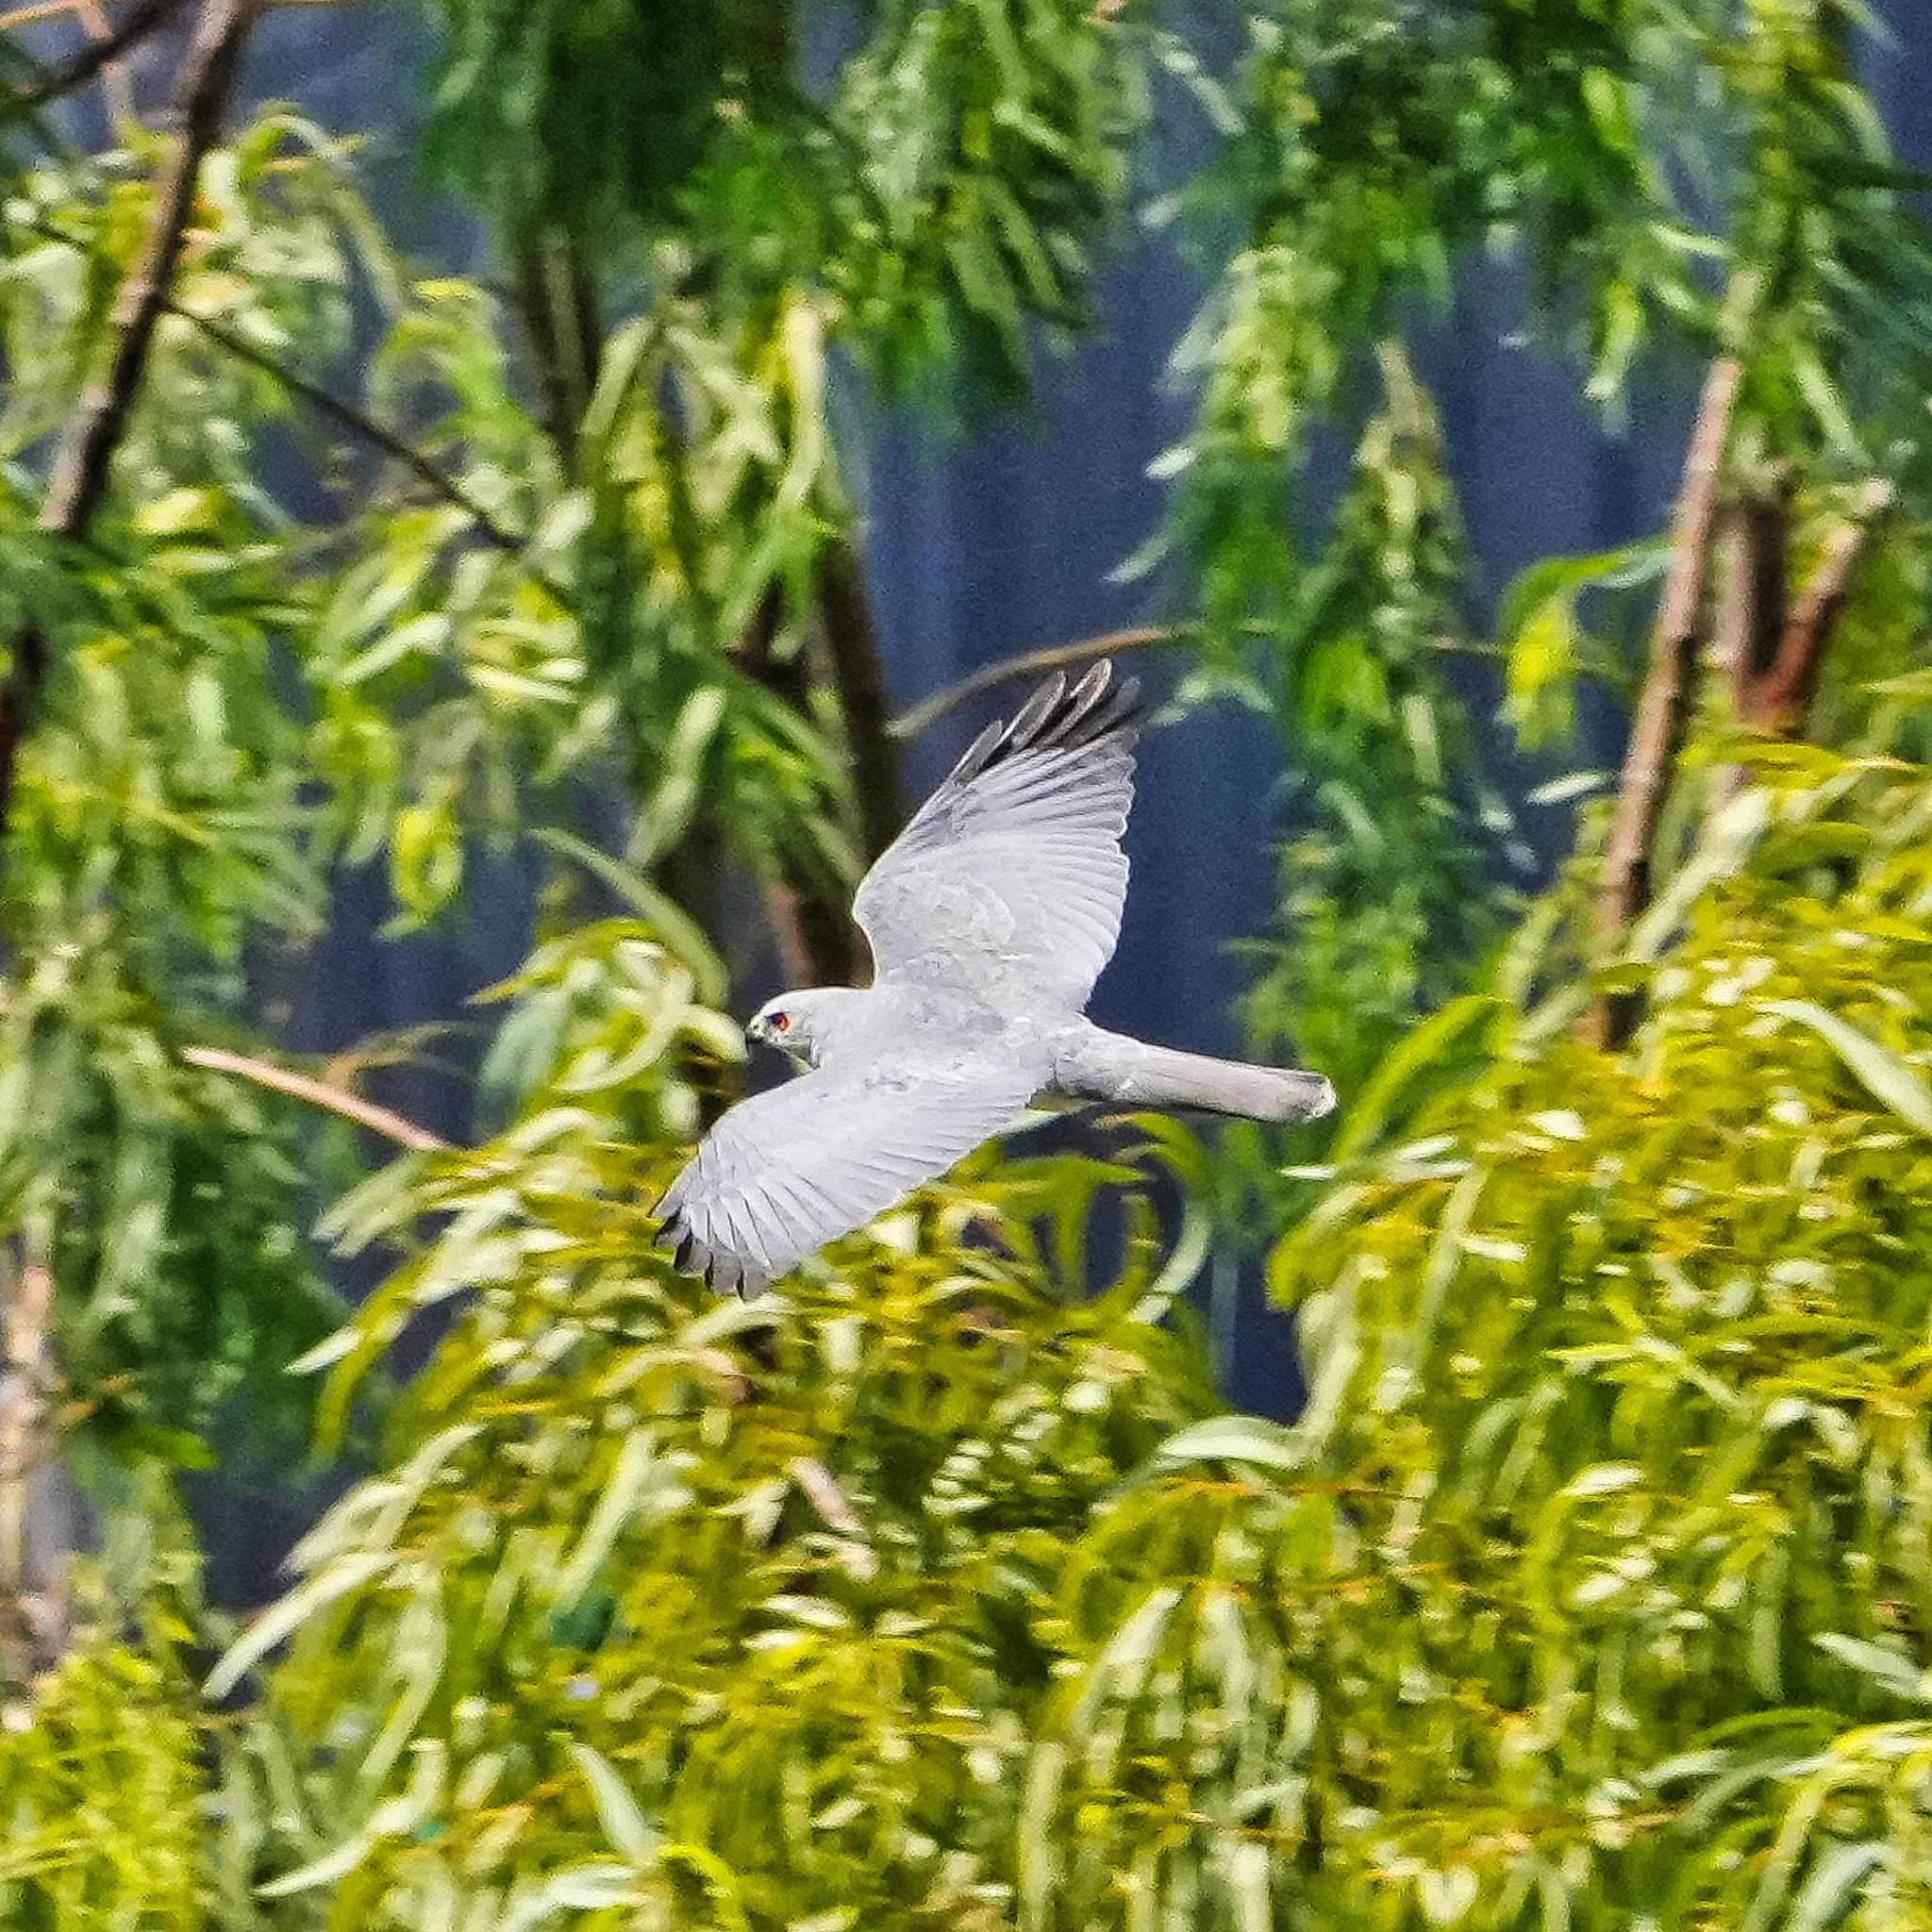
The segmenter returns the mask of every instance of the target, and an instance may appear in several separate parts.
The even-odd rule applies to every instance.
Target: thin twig
[[[1146,626],[1120,630],[1060,644],[1027,651],[978,669],[891,719],[887,730],[891,738],[902,741],[918,737],[958,707],[1009,683],[1037,677],[1127,651],[1176,643],[1189,634],[1186,626]]]
[[[337,1114],[413,1151],[445,1151],[451,1143],[396,1112],[341,1087],[243,1054],[214,1046],[189,1046],[179,1052],[183,1061],[211,1071],[230,1074]]]
[[[19,27],[76,11],[81,0],[38,0],[38,3],[11,9],[0,17],[0,32],[12,31]]]
[[[118,126],[132,125],[138,116],[133,85],[125,62],[115,59],[102,69],[103,83],[111,125]],[[114,39],[115,29],[97,0],[82,0],[81,18],[90,40],[95,43]]]
[[[1717,513],[1717,484],[1742,375],[1740,362],[1728,356],[1714,359],[1707,374],[1687,457],[1674,530],[1672,561],[1659,604],[1649,663],[1623,767],[1596,908],[1597,940],[1605,957],[1614,957],[1631,922],[1649,903],[1655,845],[1670,779],[1684,737],[1693,687]],[[1633,995],[1609,992],[1593,1008],[1593,1030],[1599,1044],[1612,1050],[1627,1039],[1638,1010]]]
[[[166,308],[233,357],[264,373],[303,404],[397,460],[442,500],[462,512],[482,538],[495,547],[512,555],[523,551],[529,538],[499,523],[455,477],[400,435],[253,344],[223,324],[171,300]],[[568,608],[569,592],[533,572],[533,579]]]
[[[62,64],[23,91],[20,99],[30,108],[43,106],[82,86],[181,10],[187,0],[136,0],[120,25],[105,36],[92,41]]]
[[[1774,659],[1750,688],[1744,708],[1745,722],[1759,729],[1789,739],[1800,733],[1807,720],[1826,649],[1863,556],[1896,495],[1892,486],[1880,478],[1866,483],[1852,507],[1850,521],[1833,532],[1784,624]]]
[[[256,0],[210,0],[184,63],[175,99],[180,132],[158,180],[140,253],[119,290],[110,319],[112,345],[104,369],[90,385],[57,450],[38,525],[49,533],[75,540],[84,539],[108,486],[111,465],[146,371],[149,348],[180,255],[203,159],[218,136],[247,31],[257,13]],[[0,832],[8,817],[20,749],[47,673],[47,642],[40,625],[29,622],[16,634],[4,687],[0,685]]]
[[[480,538],[508,554],[520,557],[530,539],[498,521],[458,480],[404,437],[255,344],[226,325],[170,297],[161,302],[164,312],[189,325],[229,355],[268,375],[299,403],[402,464],[439,498],[463,513]],[[90,249],[89,242],[37,220],[13,218],[14,226],[81,252]],[[558,580],[525,560],[524,567],[528,578],[567,610],[575,610],[573,593]]]
[[[1134,627],[1033,649],[981,668],[890,719],[885,729],[891,738],[902,741],[919,737],[958,708],[1004,686],[1087,664],[1105,657],[1145,648],[1181,644],[1201,633],[1200,625],[1182,623],[1170,625]],[[1439,655],[1501,662],[1509,656],[1506,646],[1491,641],[1442,636],[1422,640],[1422,647]],[[1577,674],[1616,690],[1629,688],[1618,667],[1604,662],[1579,662]],[[1259,638],[1277,634],[1278,626],[1256,619],[1240,627]]]

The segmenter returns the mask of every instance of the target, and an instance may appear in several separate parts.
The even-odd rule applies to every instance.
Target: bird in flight
[[[708,1132],[656,1208],[678,1268],[702,1274],[716,1290],[756,1293],[835,1238],[860,1226],[993,1136],[1042,1093],[1153,1108],[1196,1108],[1274,1123],[1317,1119],[1336,1105],[1330,1081],[1315,1073],[1257,1066],[1167,1049],[1103,1029],[1083,1017],[1089,994],[1118,941],[1129,872],[1121,842],[1131,803],[1140,688],[1101,660],[1073,686],[1057,675],[1009,722],[988,726],[861,881],[852,909],[874,956],[873,986],[791,991],[767,1002],[746,1026],[747,1041],[779,1047],[809,1072],[730,1108]]]

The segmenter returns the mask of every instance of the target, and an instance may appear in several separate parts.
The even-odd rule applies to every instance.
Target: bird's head
[[[865,995],[846,987],[791,991],[767,1001],[745,1025],[747,1043],[770,1045],[780,1050],[804,1066],[819,1065],[829,1035],[853,1003]]]

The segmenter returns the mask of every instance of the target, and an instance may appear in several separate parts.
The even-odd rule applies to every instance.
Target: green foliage
[[[491,0],[441,0],[448,30],[430,156],[512,222],[535,212],[566,217],[591,234],[611,218],[671,214],[697,167],[748,118],[755,120],[791,100],[795,50],[792,8],[782,0],[733,0],[693,15],[637,0],[540,0],[538,5],[505,6]]]
[[[643,0],[504,7],[491,0],[439,0],[449,29],[430,152],[446,175],[480,199],[539,258],[540,281],[558,273],[543,258],[545,225],[605,255],[612,232],[626,242],[629,275],[698,292],[724,318],[801,294],[834,304],[841,332],[893,381],[926,376],[959,362],[1010,382],[1028,367],[1027,318],[1078,321],[1098,240],[1125,186],[1124,142],[1144,119],[1139,36],[1105,9],[1068,0],[991,0],[962,8],[893,0],[872,8],[822,99],[797,82],[801,17],[785,0],[748,0],[691,14]]]
[[[179,1675],[134,1649],[108,1646],[74,1651],[37,1685],[30,1707],[10,1707],[25,1722],[0,1735],[0,1798],[8,1824],[0,1854],[0,1907],[11,1924],[64,1932],[114,1924],[140,1932],[200,1932],[204,1920],[203,1837],[191,1688]]]
[[[217,1895],[234,1899],[236,1889],[211,1873],[207,1755],[211,1740],[186,1647],[201,1616],[193,1579],[196,1561],[171,1482],[150,1462],[119,1475],[100,1558],[84,1566],[73,1594],[78,1639],[29,1689],[11,1684],[0,1711],[0,1805],[8,1824],[0,1848],[0,1905],[9,1924],[58,1932],[122,1924],[144,1932],[199,1932]],[[244,1906],[227,1924],[252,1924]]]
[[[1346,1088],[1358,1084],[1409,1019],[1451,995],[1499,929],[1497,895],[1489,881],[1524,852],[1474,754],[1462,703],[1441,670],[1444,658],[1473,653],[1457,609],[1469,563],[1434,410],[1396,344],[1382,345],[1383,408],[1365,428],[1324,551],[1297,577],[1291,612],[1273,636],[1265,703],[1278,719],[1323,828],[1291,843],[1283,856],[1283,904],[1294,939],[1267,950],[1269,965],[1248,999],[1250,1032],[1264,1050],[1288,1043]]]
[[[1485,681],[1442,675],[1487,597],[1454,544],[1455,519],[1426,408],[1405,367],[1392,378],[1387,333],[1451,297],[1459,259],[1477,247],[1535,268],[1530,323],[1578,355],[1587,395],[1619,408],[1641,354],[1658,375],[1686,350],[1737,353],[1746,375],[1731,460],[1757,488],[1797,491],[1803,520],[1874,468],[1917,478],[1925,442],[1922,399],[1932,343],[1932,249],[1855,68],[1861,11],[1838,0],[1688,8],[1643,0],[1528,7],[1418,7],[1380,0],[1280,0],[1250,13],[1248,49],[1225,95],[1208,90],[1209,113],[1229,136],[1220,159],[1185,195],[1233,245],[1208,304],[1174,358],[1199,398],[1195,425],[1160,465],[1176,479],[1175,511],[1162,541],[1191,560],[1216,667],[1266,660],[1260,682],[1297,762],[1318,774],[1307,831],[1285,855],[1282,946],[1272,951],[1249,1016],[1258,1042],[1291,1041],[1346,1083],[1380,1057],[1401,1025],[1466,985],[1508,909],[1497,884],[1525,854],[1462,718]],[[1569,742],[1578,677],[1622,683],[1616,648],[1631,626],[1586,629],[1578,594],[1647,584],[1661,557],[1649,550],[1535,566],[1498,615],[1501,723],[1524,749],[1546,755]],[[1389,405],[1359,430],[1351,485],[1320,520],[1297,500],[1296,469],[1317,425],[1353,416],[1372,355],[1380,356]]]
[[[303,1403],[283,1374],[286,1362],[333,1326],[337,1306],[315,1275],[305,1238],[314,1203],[304,1151],[282,1109],[227,1075],[203,1070],[180,1058],[179,1020],[108,976],[106,960],[53,952],[25,983],[8,984],[0,1033],[0,1228],[27,1264],[44,1265],[58,1287],[52,1325],[58,1357],[89,1428],[125,1452],[199,1462],[208,1454],[195,1439],[240,1385],[248,1387],[247,1419],[286,1449],[302,1429]]]
[[[619,929],[605,935],[637,996],[594,1015],[569,999],[591,950],[576,940],[541,956],[503,1037],[519,1064],[555,1054],[502,1137],[341,1210],[357,1240],[427,1220],[440,1227],[315,1361],[336,1357],[325,1413],[337,1413],[406,1319],[462,1290],[465,1309],[392,1414],[383,1473],[348,1492],[301,1545],[295,1589],[229,1653],[218,1689],[292,1636],[272,1694],[282,1720],[332,1744],[313,1812],[341,1827],[269,1890],[292,1896],[326,1888],[330,1924],[418,1924],[483,1910],[532,1927],[595,1905],[774,1927],[821,1911],[892,1925],[999,1915],[1011,1890],[1011,1839],[1030,1736],[1066,1645],[1056,1594],[1069,1551],[1107,1495],[1174,1428],[1212,1407],[1191,1351],[1157,1324],[1180,1280],[1156,1278],[1156,1230],[1137,1199],[1121,1275],[1093,1300],[1069,1299],[1063,1267],[1080,1263],[1100,1201],[1137,1170],[1072,1158],[975,1163],[758,1305],[713,1301],[671,1271],[644,1208],[669,1171],[658,1142],[633,1141],[642,1094],[680,1107],[679,1037],[720,1050],[722,1027],[674,964]]]
[[[1932,1190],[1925,675],[1927,238],[1861,92],[1849,0],[1567,0],[1552,5],[1263,0],[1227,62],[1211,17],[1074,0],[878,1],[807,91],[798,8],[448,0],[428,158],[493,222],[502,274],[458,280],[400,259],[359,196],[356,153],[272,106],[210,151],[102,513],[80,543],[38,527],[50,449],[101,370],[173,132],[83,157],[16,114],[0,155],[0,635],[48,653],[0,854],[0,1286],[52,1282],[48,1322],[0,1376],[0,1644],[65,1652],[0,1710],[0,1917],[48,1928],[994,1927],[1899,1927],[1931,1911],[1923,1269]],[[1320,1164],[1274,1173],[1254,1132],[1208,1149],[1168,1122],[1118,1159],[986,1153],[750,1307],[702,1300],[655,1246],[647,1205],[739,1074],[726,971],[705,930],[724,868],[836,900],[875,829],[825,580],[854,543],[840,358],[886,384],[1010,396],[1051,332],[1079,324],[1113,233],[1180,213],[1213,254],[1214,293],[1175,358],[1198,418],[1160,468],[1190,660],[1184,700],[1228,694],[1271,716],[1307,822],[1282,870],[1292,943],[1265,946],[1249,1022],[1335,1073],[1349,1103]],[[1660,541],[1532,566],[1488,621],[1435,411],[1401,340],[1477,248],[1533,267],[1534,316],[1606,408],[1684,349],[1742,360],[1724,490],[1791,504],[1789,577],[1802,583],[1875,474],[1898,498],[1843,610],[1813,725],[1854,755],[1742,749],[1707,719],[1671,788],[1651,910],[1591,969],[1578,917],[1591,850],[1518,923],[1504,886],[1531,874],[1498,746],[1564,767],[1582,679],[1621,690],[1667,558]],[[543,909],[482,1069],[480,1145],[408,1155],[333,1202],[326,1238],[386,1257],[386,1284],[336,1330],[302,1236],[334,1152],[233,1070],[261,984],[321,929],[334,866],[384,863],[404,924],[458,907],[478,841],[527,858]],[[288,1593],[234,1633],[200,1603],[175,1477],[235,1440],[377,1448],[295,1555]],[[1261,1202],[1275,1293],[1298,1309],[1310,1399],[1291,1429],[1220,1412],[1177,1306],[1221,1222]],[[33,1491],[59,1470],[87,1491],[106,1546],[69,1589],[28,1590]],[[1186,99],[1217,143],[1202,175],[1151,200],[1140,168],[1154,102]],[[1644,1025],[1616,1059],[1572,1037],[1593,991],[1642,986]],[[1337,503],[1307,503],[1301,458],[1323,428],[1354,451]],[[391,1347],[420,1321],[427,1365],[390,1391]],[[586,836],[586,799],[616,794],[618,836]],[[586,924],[588,881],[627,912]]]
[[[1089,1650],[1041,1748],[1036,1830],[1045,1851],[1033,1923],[1089,1926],[1176,1911],[1194,1924],[1895,1925],[1924,1909],[1927,1876],[1917,1803],[1928,1498],[1916,1273],[1932,1193],[1925,774],[1809,755],[1738,800],[1724,869],[1688,908],[1687,932],[1648,969],[1650,1016],[1621,1061],[1580,1045],[1542,1012],[1491,1006],[1458,1078],[1388,1124],[1343,1121],[1344,1161],[1271,1261],[1273,1285],[1298,1308],[1310,1399],[1291,1430],[1228,1419],[1186,1431],[1098,1523],[1082,1556]]]

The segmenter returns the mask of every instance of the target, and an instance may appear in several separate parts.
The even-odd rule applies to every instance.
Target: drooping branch
[[[437,497],[462,512],[479,537],[495,548],[520,559],[524,575],[566,611],[577,611],[575,592],[524,556],[530,538],[500,522],[452,475],[406,438],[261,350],[221,323],[170,300],[165,307],[236,358],[266,374],[304,406],[382,452],[410,472]]]
[[[257,13],[257,0],[209,0],[184,64],[175,97],[179,132],[158,183],[141,248],[118,292],[109,320],[110,349],[57,448],[39,524],[48,533],[76,540],[85,538],[107,489],[114,453],[123,439],[146,370],[154,332],[182,250],[202,162],[219,134],[247,32]],[[47,641],[39,625],[29,623],[16,635],[4,685],[0,685],[0,833],[10,810],[19,753],[47,673]]]
[[[120,25],[107,35],[91,41],[64,62],[22,91],[19,99],[28,108],[42,107],[82,86],[183,9],[187,0],[136,0]]]
[[[436,497],[462,512],[479,538],[507,554],[520,557],[529,541],[528,536],[502,523],[452,475],[405,437],[262,349],[224,324],[167,295],[161,302],[162,311],[189,325],[229,356],[269,376],[298,403],[358,440],[384,453],[419,479]],[[525,560],[525,575],[566,610],[575,610],[574,594],[566,586]],[[59,244],[85,251],[89,243],[38,220],[19,219],[13,225]]]
[[[906,804],[883,675],[883,658],[858,553],[849,538],[830,545],[819,563],[817,585],[818,614],[851,758],[860,833],[866,858],[875,860],[897,835],[906,821]]]
[[[432,493],[464,514],[481,539],[510,555],[522,551],[529,539],[499,522],[463,485],[407,439],[259,348],[220,322],[170,300],[165,307],[235,358],[265,374],[303,405],[392,458],[423,482]],[[545,581],[542,586],[567,605],[568,593]]]
[[[185,1062],[210,1071],[228,1074],[347,1119],[413,1151],[446,1150],[451,1143],[404,1116],[339,1086],[230,1049],[209,1046],[192,1046],[181,1049],[180,1057]]]
[[[1774,657],[1747,688],[1741,711],[1745,722],[1757,729],[1787,739],[1803,732],[1816,691],[1825,651],[1866,550],[1895,499],[1891,484],[1876,478],[1864,486],[1852,507],[1850,520],[1831,534],[1803,590],[1782,624]]]
[[[1707,372],[1688,453],[1674,526],[1672,558],[1659,604],[1649,661],[1624,761],[1596,907],[1597,941],[1604,958],[1614,957],[1631,923],[1650,901],[1655,845],[1669,785],[1684,738],[1692,697],[1718,512],[1718,482],[1742,373],[1738,359],[1722,356]],[[1638,1010],[1632,994],[1607,992],[1594,1008],[1592,1029],[1599,1045],[1611,1050],[1627,1039]]]

